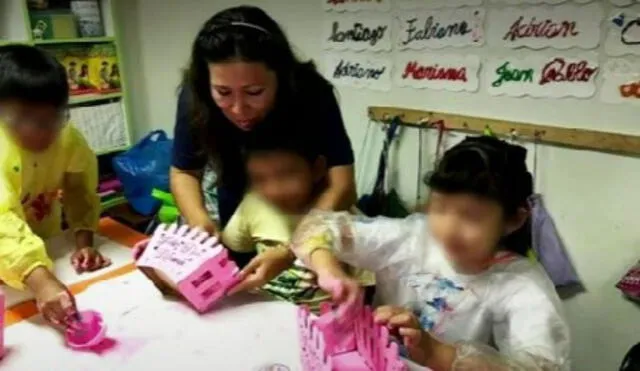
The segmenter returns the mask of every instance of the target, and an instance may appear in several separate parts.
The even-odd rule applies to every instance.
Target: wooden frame
[[[384,123],[396,117],[400,118],[405,125],[430,128],[435,128],[439,127],[438,123],[442,123],[447,130],[453,130],[481,134],[489,129],[497,135],[506,137],[515,136],[519,140],[543,143],[574,148],[629,155],[640,156],[640,136],[627,135],[598,131],[541,125],[486,118],[468,116],[439,112],[393,107],[381,107],[376,106],[368,108],[368,115],[370,119],[377,122]]]

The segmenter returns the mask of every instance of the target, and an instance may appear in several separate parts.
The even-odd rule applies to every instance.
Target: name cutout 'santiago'
[[[334,14],[330,13],[326,17],[323,35],[324,46],[328,49],[361,51],[365,50],[374,51],[387,51],[391,49],[391,29],[392,21],[389,15],[385,13],[365,12],[353,13]]]

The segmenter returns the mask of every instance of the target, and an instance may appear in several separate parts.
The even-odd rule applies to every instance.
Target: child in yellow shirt
[[[265,133],[251,133],[245,149],[246,166],[250,189],[223,230],[221,236],[225,246],[236,252],[257,252],[257,256],[241,271],[242,281],[230,293],[246,290],[259,289],[277,298],[298,304],[306,304],[315,309],[323,301],[329,300],[329,296],[318,287],[315,274],[298,261],[288,248],[292,233],[300,217],[309,211],[317,197],[326,186],[327,169],[324,158],[313,147],[312,140],[302,140],[301,135],[305,135],[304,130],[290,129],[275,130],[271,128]],[[357,277],[363,286],[373,286],[375,280],[372,274],[364,271],[351,270],[352,274]]]
[[[71,263],[78,273],[97,270],[111,263],[93,247],[93,236],[96,229],[100,211],[99,200],[96,193],[97,183],[97,159],[80,133],[67,123],[68,115],[66,108],[69,99],[67,78],[63,66],[47,53],[34,47],[19,45],[0,46],[0,280],[11,287],[32,290],[43,317],[54,325],[63,327],[70,325],[77,313],[73,296],[51,271],[52,262],[48,256],[43,240],[60,233],[62,222],[62,207],[67,224],[75,233],[76,250],[72,257]]]

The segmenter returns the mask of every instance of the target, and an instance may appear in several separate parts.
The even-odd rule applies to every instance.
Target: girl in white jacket
[[[425,180],[431,191],[426,214],[416,214],[405,219],[365,218],[342,213],[314,212],[302,221],[293,239],[292,249],[318,276],[319,285],[332,294],[343,315],[358,300],[361,290],[356,282],[343,272],[340,261],[375,272],[377,284],[377,320],[388,325],[402,340],[411,360],[436,371],[461,370],[569,370],[569,330],[562,313],[561,304],[553,285],[540,267],[526,258],[529,209],[527,199],[532,193],[532,178],[526,167],[524,148],[489,137],[469,137],[445,153],[435,170]]]

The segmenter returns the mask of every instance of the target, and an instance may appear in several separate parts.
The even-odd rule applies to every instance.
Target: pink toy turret
[[[4,293],[0,288],[0,360],[4,355],[5,351],[4,342],[5,312],[5,297]]]
[[[374,323],[371,307],[361,306],[352,312],[353,320],[343,322],[336,319],[328,307],[321,308],[321,316],[315,320],[307,307],[299,307],[298,312],[298,320],[301,345],[303,370],[312,371],[407,371],[407,367],[400,357],[397,344],[390,341],[389,333],[386,327]]]
[[[147,274],[153,279],[161,279],[163,284],[167,284],[177,291],[194,307],[201,313],[211,308],[215,302],[222,298],[230,288],[238,282],[238,266],[229,258],[227,250],[215,238],[200,230],[174,224],[169,226],[161,224],[156,230],[136,263],[138,267],[144,270],[153,269],[153,275]],[[162,286],[157,281],[156,286]]]

